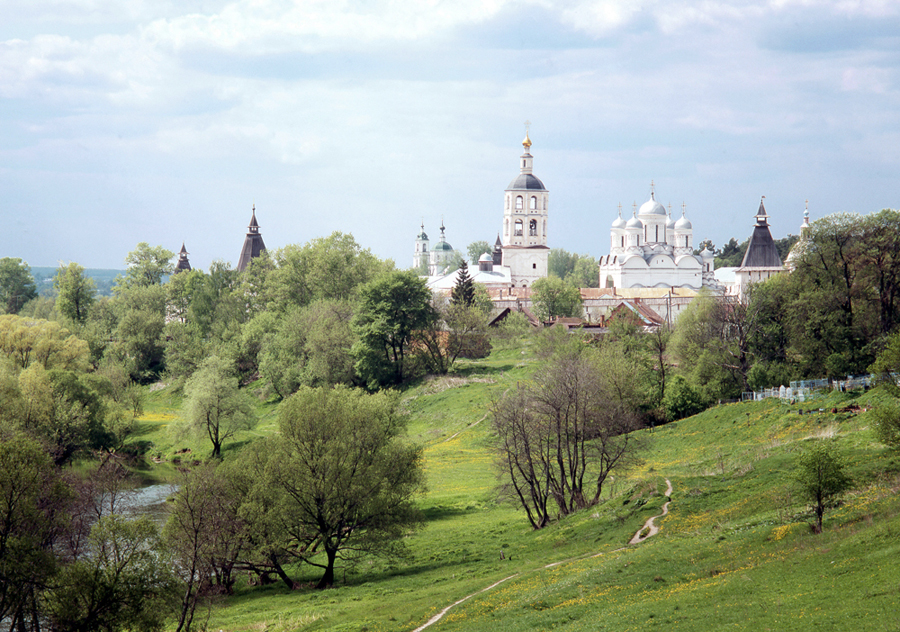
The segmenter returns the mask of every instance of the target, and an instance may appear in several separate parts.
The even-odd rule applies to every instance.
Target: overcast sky
[[[608,252],[609,227],[621,202],[625,214],[648,199],[653,179],[657,198],[680,215],[683,202],[697,242],[748,238],[762,194],[777,238],[798,233],[806,198],[813,219],[843,210],[864,213],[900,206],[900,2],[893,0],[773,0],[769,2],[656,0],[455,0],[0,0],[0,256],[21,257],[35,267],[75,261],[89,268],[123,268],[125,254],[142,240],[177,251],[184,241],[194,267],[206,269],[215,258],[236,263],[253,205],[269,250],[339,231],[352,233],[361,245],[408,268],[420,222],[434,242],[443,216],[448,241],[460,251],[479,238],[493,243],[501,227],[503,191],[517,173],[525,120],[529,120],[535,171],[550,191],[549,245],[598,257]]]

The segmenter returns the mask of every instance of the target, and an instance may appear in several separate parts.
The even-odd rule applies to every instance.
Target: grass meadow
[[[311,589],[318,569],[297,568],[292,572],[311,587],[290,592],[280,584],[253,588],[240,581],[236,592],[197,616],[209,630],[286,632],[296,630],[411,631],[457,600],[474,595],[448,611],[429,631],[628,630],[900,630],[900,454],[876,443],[865,410],[888,397],[879,391],[831,394],[812,403],[790,405],[774,400],[718,406],[694,417],[644,432],[648,440],[641,465],[606,485],[601,504],[534,532],[521,512],[497,499],[489,405],[507,389],[528,378],[537,366],[528,347],[495,351],[487,360],[458,364],[455,375],[425,380],[402,394],[401,406],[409,416],[408,439],[424,446],[428,489],[421,502],[427,525],[408,538],[409,558],[393,561],[374,559],[336,569],[337,586],[324,592]],[[812,534],[811,516],[792,485],[792,471],[803,446],[823,438],[834,439],[849,461],[855,485],[839,507],[826,513],[824,533]],[[144,474],[148,480],[171,476],[176,468],[208,457],[209,445],[180,433],[180,397],[168,388],[151,393],[136,438],[153,444],[150,454],[161,459]],[[276,431],[276,403],[259,400],[259,426],[226,445],[225,455],[253,438]],[[660,533],[635,546],[626,544],[648,517],[660,514],[668,477],[674,488],[668,516],[658,520]],[[813,405],[816,413],[798,414]]]

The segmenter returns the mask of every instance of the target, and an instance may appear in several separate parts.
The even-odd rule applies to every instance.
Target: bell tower
[[[512,282],[515,287],[528,287],[536,280],[547,276],[549,249],[547,242],[549,199],[549,192],[540,179],[533,174],[533,157],[530,152],[532,142],[526,127],[526,135],[522,143],[524,152],[519,159],[520,174],[510,183],[504,194],[504,222],[501,234],[502,252],[502,264],[510,268]]]

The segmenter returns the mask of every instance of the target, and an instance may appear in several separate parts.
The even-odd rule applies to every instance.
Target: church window
[[[537,267],[536,263],[533,263],[533,269],[536,269]]]
[[[522,236],[523,234],[523,222],[520,220],[516,220],[515,223],[515,230],[514,235],[517,236]]]
[[[621,247],[624,248],[625,246],[625,238],[623,235],[621,238]]]
[[[659,227],[658,225],[655,227],[656,231],[656,236],[655,241],[658,242],[659,242]]]
[[[537,236],[537,221],[533,219],[529,221],[529,236]]]
[[[523,198],[521,195],[516,197],[516,204],[515,208],[518,209],[523,209],[523,205],[524,203]]]
[[[530,209],[535,210],[537,210],[537,198],[536,196],[532,196],[530,202]]]

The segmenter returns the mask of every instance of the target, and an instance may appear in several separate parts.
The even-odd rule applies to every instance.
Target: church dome
[[[626,220],[619,215],[613,222],[612,226],[613,229],[624,229],[626,226]]]
[[[488,253],[484,253],[479,257],[478,261],[479,263],[486,262],[490,262],[493,260],[492,256]]]
[[[507,188],[507,190],[532,190],[547,191],[541,180],[532,174],[526,174],[524,173],[517,176],[510,184]]]
[[[692,229],[692,225],[690,221],[683,215],[675,224],[675,230],[688,230]]]
[[[453,249],[451,245],[445,241],[441,240],[435,244],[432,250],[436,252],[445,251],[452,251]]]
[[[626,229],[634,229],[643,230],[643,223],[635,216],[630,219],[625,226]]]
[[[423,229],[422,232],[418,235],[417,239],[427,241],[429,239],[426,233],[425,233]]]
[[[667,221],[666,224],[666,228],[669,229],[674,229],[676,225],[676,220],[670,216],[669,216]]]
[[[665,216],[666,214],[665,208],[657,201],[656,201],[653,193],[651,193],[651,199],[646,202],[640,207],[639,212],[640,215],[660,215]]]

